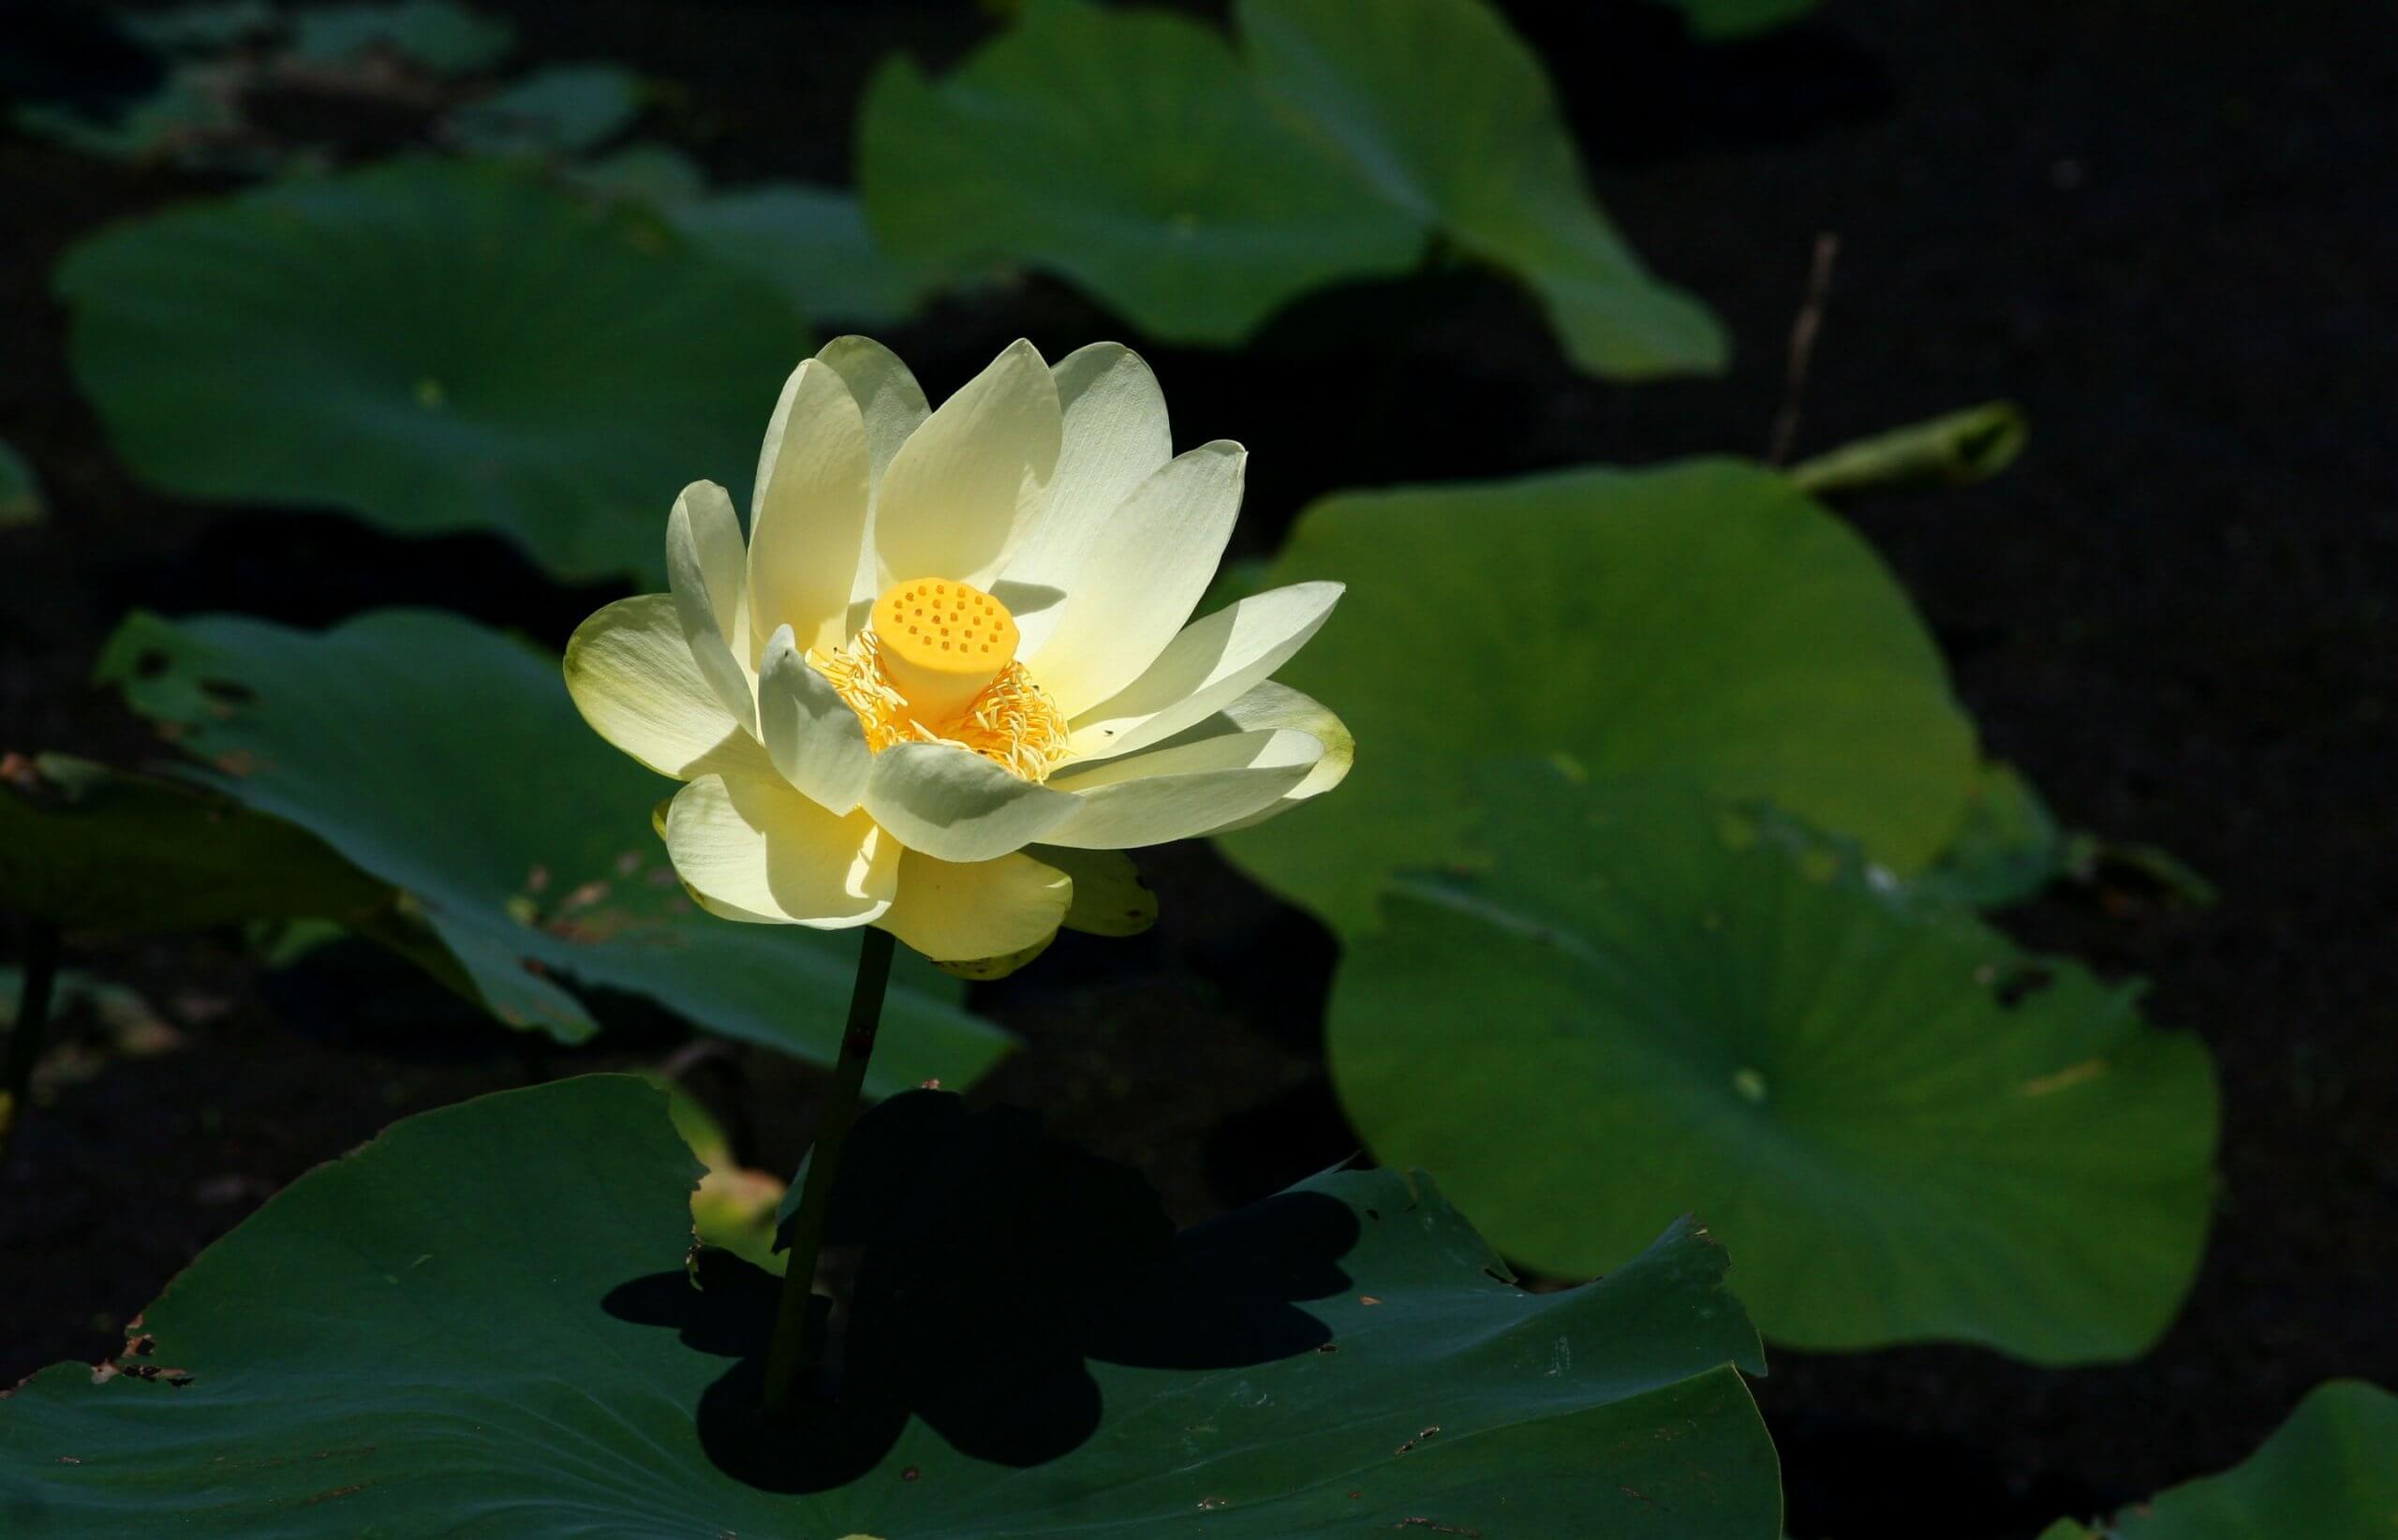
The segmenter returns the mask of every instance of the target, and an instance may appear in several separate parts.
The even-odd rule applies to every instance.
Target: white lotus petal
[[[677,874],[719,913],[826,929],[846,928],[872,922],[888,909],[895,891],[899,854],[898,844],[862,812],[837,817],[778,779],[712,776],[694,780],[674,796],[666,815],[666,841]]]
[[[875,754],[864,801],[866,811],[908,847],[951,862],[988,861],[1032,842],[1076,810],[1075,798],[1017,777],[995,762],[962,748],[941,744],[901,743]]]
[[[1215,736],[1107,761],[1052,777],[1052,786],[1076,796],[1075,813],[1042,837],[1044,843],[1066,847],[1130,849],[1188,837],[1250,816],[1277,801],[1305,779],[1324,755],[1324,744],[1305,732],[1270,729]]]
[[[948,863],[910,849],[900,859],[896,897],[877,924],[911,948],[936,961],[963,961],[1008,955],[1036,945],[1057,930],[1071,904],[1073,884],[1066,874],[1019,852],[971,864]]]
[[[857,807],[864,794],[872,759],[859,717],[840,697],[830,681],[806,660],[789,626],[783,626],[768,643],[758,687],[761,738],[777,770],[796,789],[835,814],[845,814]]]
[[[1219,439],[1170,460],[1134,490],[1101,530],[1050,633],[1039,651],[1023,653],[1029,668],[1070,718],[1119,691],[1146,670],[1181,629],[1213,576],[1239,508],[1247,452],[1237,444]]]
[[[1165,401],[1152,372],[1137,354],[1117,343],[1096,343],[1074,351],[1053,367],[1061,410],[1061,450],[1046,506],[1031,533],[1008,562],[994,593],[1012,611],[1021,629],[1020,652],[1030,657],[1054,629],[1102,528],[1129,495],[1171,458],[1171,436]]]
[[[758,466],[747,565],[756,649],[747,655],[754,666],[762,658],[765,641],[780,625],[792,627],[801,648],[841,646],[851,633],[846,622],[853,574],[865,546],[870,470],[866,423],[843,377],[821,359],[809,359],[791,374],[770,419]]]
[[[1183,629],[1140,676],[1111,699],[1088,709],[1073,721],[1071,747],[1077,761],[1111,757],[1158,744],[1237,699],[1299,650],[1328,618],[1345,585],[1330,582],[1310,582],[1253,595]]]
[[[1282,729],[1306,733],[1324,744],[1324,754],[1308,776],[1274,803],[1255,812],[1206,831],[1209,837],[1259,823],[1337,786],[1348,774],[1356,754],[1354,737],[1336,715],[1305,693],[1275,681],[1266,680],[1257,683],[1236,700],[1169,740],[1165,747],[1177,747],[1221,735],[1270,729]]]
[[[841,376],[862,413],[868,456],[869,501],[866,538],[859,552],[851,589],[851,608],[847,635],[864,626],[866,609],[882,589],[877,581],[872,537],[874,502],[885,471],[901,445],[930,415],[927,397],[905,363],[880,342],[855,334],[833,338],[816,355]]]
[[[563,671],[570,695],[587,722],[614,746],[659,774],[685,779],[709,773],[770,774],[773,766],[748,728],[730,713],[697,666],[672,595],[651,594],[614,601],[585,620],[568,643]]]
[[[1058,457],[1061,429],[1056,384],[1049,369],[1029,343],[1019,340],[935,411],[897,450],[877,490],[872,533],[878,590],[895,582],[916,577],[951,578],[987,587],[1041,513]]]
[[[678,618],[696,667],[719,703],[747,727],[755,721],[749,676],[732,644],[746,632],[742,542],[739,524],[724,488],[704,481],[691,483],[679,495],[670,514],[666,544],[668,577]]]
[[[831,339],[816,355],[843,379],[859,409],[865,427],[871,483],[878,485],[898,449],[929,416],[929,400],[904,362],[882,344],[865,336],[851,334]]]

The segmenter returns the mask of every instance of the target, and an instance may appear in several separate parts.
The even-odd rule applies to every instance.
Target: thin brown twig
[[[1769,465],[1786,465],[1796,442],[1803,396],[1816,340],[1822,325],[1840,242],[1836,232],[1824,231],[1816,237],[1804,297],[1793,325],[1789,345],[1784,398],[1772,426],[1767,458]]]

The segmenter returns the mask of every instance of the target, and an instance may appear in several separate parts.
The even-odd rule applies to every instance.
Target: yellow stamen
[[[1019,632],[1003,606],[979,590],[955,582],[928,580],[896,585],[877,600],[869,625],[846,648],[810,652],[807,661],[827,678],[864,723],[868,748],[876,752],[898,742],[946,742],[989,758],[1028,780],[1042,781],[1065,758],[1068,733],[1063,715],[1013,657]]]

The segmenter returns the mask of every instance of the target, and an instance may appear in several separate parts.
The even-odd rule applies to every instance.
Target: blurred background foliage
[[[1701,111],[1630,143],[1594,102],[1648,90],[1635,39],[1703,81],[1784,68],[1827,122],[1887,110],[1886,89],[1802,0],[1623,0],[1582,22],[1472,0],[1251,0],[1155,10],[1075,0],[822,16],[795,144],[733,135],[703,94],[642,56],[583,58],[572,22],[446,1],[211,4],[27,7],[0,75],[24,156],[83,156],[117,181],[55,221],[55,259],[25,285],[64,317],[58,351],[110,469],[53,471],[51,443],[0,422],[0,539],[88,540],[91,488],[128,482],[187,515],[211,587],[154,571],[74,662],[127,710],[29,711],[0,740],[0,908],[63,925],[104,962],[121,935],[239,927],[217,973],[321,1010],[394,988],[397,1037],[422,1040],[423,976],[463,1003],[447,1049],[478,1068],[417,1075],[400,1101],[442,1102],[510,1078],[473,1024],[496,1018],[540,1077],[552,1043],[674,1072],[709,1233],[753,1256],[795,1148],[789,1124],[835,1042],[847,947],[695,917],[644,826],[663,785],[584,731],[558,682],[554,644],[594,601],[660,582],[662,510],[685,481],[712,477],[744,504],[759,423],[790,363],[839,329],[884,333],[941,385],[1019,331],[1053,356],[1103,333],[1145,347],[1183,424],[1253,437],[1262,474],[1211,607],[1264,586],[1329,577],[1350,585],[1341,611],[1281,675],[1343,713],[1361,752],[1340,794],[1205,852],[1158,852],[1169,927],[1130,965],[1071,946],[996,992],[912,969],[896,983],[875,1090],[937,1082],[1050,1103],[1149,1169],[1190,1217],[1269,1192],[1347,1151],[1434,1171],[1501,1254],[1553,1281],[1614,1272],[1687,1210],[1713,1225],[1766,1340],[1804,1351],[1964,1341],[2010,1355],[1810,1361],[1766,1399],[1790,1432],[1795,1536],[1886,1534],[1871,1501],[1806,1495],[1808,1450],[1836,1472],[1852,1425],[1953,1393],[1995,1489],[1956,1533],[2019,1535],[2196,1473],[2166,1432],[2111,1463],[2007,1426],[2009,1396],[2068,1397],[2047,1371],[2148,1353],[2201,1275],[2227,1128],[2209,1045],[2144,1019],[2119,922],[2191,925],[2214,890],[2167,850],[2078,829],[2013,762],[2040,708],[2085,682],[2045,665],[2003,733],[1976,726],[1950,661],[2048,590],[2090,485],[2037,535],[2012,530],[2005,471],[2028,443],[2021,408],[1955,406],[2017,388],[1966,317],[1999,297],[1908,291],[1922,376],[1877,382],[1897,421],[1808,393],[1831,257],[1754,247],[1723,217],[1696,234],[1603,209],[1589,161],[1670,155],[1738,115]],[[1975,618],[1930,623],[1877,548],[1905,521],[1977,520],[1946,562],[1995,567]],[[1777,418],[1763,460],[1654,427],[1693,392],[1732,391]],[[2363,1393],[2324,1390],[2243,1473],[2275,1500],[2318,1466],[2270,1456]],[[1726,318],[1696,298],[1765,263],[1782,311]],[[2214,1535],[2196,1497],[2104,1533]],[[1161,1145],[1206,1134],[1209,1173],[1162,1175]],[[597,31],[631,40],[680,23],[631,5]],[[1209,990],[1255,1020],[1248,1038],[1211,1040]],[[1839,427],[1784,464],[1802,405]],[[2376,1501],[2350,1472],[2317,1533]],[[1898,304],[1868,277],[1840,306]],[[1893,1365],[1853,1402],[1843,1373]],[[1739,206],[1721,170],[1695,196]],[[2056,806],[2103,807],[2068,778]]]

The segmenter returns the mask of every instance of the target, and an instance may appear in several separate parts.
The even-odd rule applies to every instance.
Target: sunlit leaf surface
[[[1597,785],[1690,784],[1733,797],[1763,796],[1819,825],[1858,837],[1874,858],[1905,871],[1929,861],[1957,831],[1976,770],[1973,729],[1950,697],[1942,662],[1902,590],[1858,535],[1774,473],[1736,462],[1708,460],[1639,471],[1581,470],[1520,480],[1336,496],[1307,510],[1264,582],[1340,579],[1351,586],[1332,622],[1278,676],[1339,709],[1359,742],[1356,768],[1337,794],[1223,843],[1242,866],[1345,930],[1369,926],[1381,880],[1394,869],[1451,864],[1469,854],[1465,767],[1493,755],[1566,755]]]
[[[1414,266],[1435,233],[1519,276],[1542,295],[1576,364],[1622,378],[1721,366],[1722,331],[1700,304],[1650,280],[1588,196],[1575,150],[1537,59],[1480,0],[1253,0],[1240,7],[1242,56],[1213,30],[1174,16],[1105,10],[1075,0],[1032,0],[1019,22],[938,83],[904,58],[885,67],[862,110],[860,178],[868,214],[886,246],[905,258],[955,267],[997,259],[1038,265],[1083,286],[1154,335],[1176,341],[1236,342],[1295,295],[1340,279],[1392,274]]]
[[[1534,769],[1496,767],[1483,781],[1488,868],[1471,877],[1400,879],[1385,901],[1385,928],[1350,943],[1337,981],[1327,1027],[1334,1080],[1353,1120],[1384,1160],[1434,1168],[1504,1253],[1567,1277],[1612,1269],[1677,1209],[1695,1208],[1739,1259],[1739,1290],[1768,1338],[1809,1348],[1854,1348],[1917,1339],[1968,1339],[2044,1363],[2130,1357],[2161,1334],[2194,1275],[2210,1211],[2217,1102],[2208,1056],[2192,1037],[2145,1029],[2133,1006],[2139,986],[2109,986],[2065,960],[2030,958],[1952,904],[1920,899],[1776,818],[1729,817],[1697,794],[1626,796]]]
[[[837,1048],[858,940],[792,927],[745,925],[699,913],[680,888],[649,823],[650,807],[674,787],[614,751],[583,722],[568,698],[555,657],[452,615],[392,610],[317,635],[232,616],[171,622],[136,615],[112,638],[100,670],[142,714],[179,729],[179,744],[208,766],[208,779],[245,805],[306,828],[363,870],[402,889],[496,1015],[570,1040],[589,1035],[595,1023],[568,984],[644,994],[706,1029],[830,1062]],[[881,1093],[932,1078],[964,1085],[1000,1056],[1006,1041],[994,1028],[956,1007],[958,986],[912,966],[896,981],[872,1086]]]
[[[1722,329],[1701,304],[1651,279],[1589,195],[1576,149],[1538,57],[1480,0],[1241,0],[1237,10],[1248,58],[1264,87],[1343,148],[1358,170],[1388,201],[1451,237],[1462,250],[1521,277],[1542,298],[1573,362],[1591,373],[1621,378],[1719,368],[1727,348]]]
[[[1780,1516],[1773,1454],[1733,1364],[1757,1367],[1755,1338],[1723,1284],[1724,1254],[1686,1223],[1598,1285],[1541,1296],[1518,1292],[1427,1180],[1381,1172],[1328,1175],[1176,1239],[1148,1195],[1065,1151],[923,1183],[901,1139],[864,1179],[885,1202],[868,1205],[843,1399],[767,1429],[752,1412],[771,1284],[748,1265],[708,1252],[696,1292],[684,1272],[695,1162],[668,1121],[661,1093],[630,1078],[592,1077],[486,1098],[402,1122],[360,1152],[304,1177],[179,1278],[143,1317],[136,1374],[58,1365],[0,1402],[0,1511],[44,1536],[418,1533],[534,1540],[874,1535],[935,1540],[1065,1534],[1145,1540],[1186,1532],[1233,1539],[1396,1533],[1488,1533],[1516,1540],[1775,1540]],[[940,1200],[955,1180],[1002,1204],[1029,1232],[973,1227],[984,1254],[969,1278],[941,1236],[912,1237],[892,1202]],[[952,1097],[911,1097],[882,1109],[961,1131]]]
[[[508,536],[559,577],[660,573],[662,512],[688,481],[704,476],[742,489],[777,383],[809,346],[805,324],[776,288],[699,253],[646,216],[600,208],[510,167],[415,161],[324,179],[289,181],[107,230],[70,251],[55,281],[73,309],[70,361],[129,465],[160,488],[201,496],[349,510],[391,530],[414,534],[488,528]]]
[[[1423,247],[1421,220],[1384,200],[1342,164],[1339,153],[1270,111],[1221,35],[1199,22],[1160,12],[1107,10],[1074,0],[1034,0],[1019,22],[938,83],[903,57],[887,65],[871,84],[859,121],[859,185],[877,235],[902,259],[959,268],[996,259],[1029,262],[1073,279],[1159,338],[1180,341],[1235,342],[1295,295],[1340,278],[1405,270]]]

